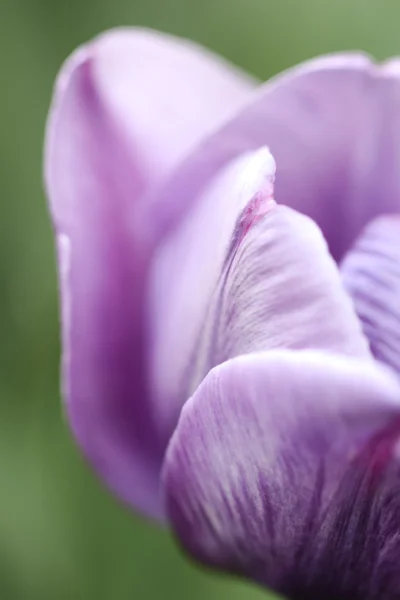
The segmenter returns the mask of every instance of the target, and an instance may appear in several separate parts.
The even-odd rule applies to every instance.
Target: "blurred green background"
[[[80,459],[61,416],[58,377],[59,347],[56,282],[51,234],[42,187],[41,171],[43,128],[54,78],[63,59],[79,44],[106,28],[122,24],[146,25],[198,40],[263,78],[313,55],[336,50],[361,48],[381,58],[400,53],[400,0],[0,0],[0,230],[0,325],[0,600],[125,600],[137,598],[243,599],[254,600],[267,596],[252,586],[205,573],[189,564],[176,549],[168,534],[156,529],[125,511],[108,495]]]

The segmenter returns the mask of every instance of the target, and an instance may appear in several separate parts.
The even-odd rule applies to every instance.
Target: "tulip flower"
[[[100,477],[119,498],[141,513],[169,524],[183,548],[203,564],[244,576],[293,599],[392,600],[400,598],[400,103],[400,63],[395,60],[379,65],[360,53],[341,54],[312,60],[262,85],[221,59],[191,43],[146,30],[122,29],[108,32],[76,51],[63,67],[57,81],[46,134],[45,175],[59,258],[63,357],[62,372],[66,414],[80,448]]]

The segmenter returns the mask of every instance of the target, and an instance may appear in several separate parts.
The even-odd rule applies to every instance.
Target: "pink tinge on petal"
[[[232,248],[238,248],[251,228],[261,221],[261,219],[277,204],[271,194],[269,189],[258,191],[252,198],[248,204],[244,209],[238,220],[236,230],[233,237]]]
[[[400,415],[392,420],[388,425],[373,436],[368,441],[356,459],[356,464],[360,467],[365,469],[367,467],[370,473],[371,483],[374,487],[378,487],[383,476],[394,460],[398,460],[398,448],[400,437]]]

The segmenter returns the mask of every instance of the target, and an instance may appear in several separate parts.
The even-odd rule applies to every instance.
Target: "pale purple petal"
[[[192,392],[211,368],[237,355],[272,349],[320,349],[348,355],[370,358],[370,352],[360,324],[348,295],[344,291],[337,265],[330,255],[320,230],[311,219],[287,207],[271,202],[265,207],[263,215],[257,214],[264,199],[258,193],[245,209],[239,218],[232,245],[226,259],[222,273],[197,344],[192,355],[190,374]]]
[[[355,309],[363,326],[364,332],[370,343],[372,352],[377,359],[387,364],[400,374],[400,216],[383,216],[372,222],[361,235],[351,250],[345,257],[341,267],[343,283],[353,300]]]
[[[322,229],[335,258],[339,259],[365,224],[381,212],[396,212],[400,210],[400,180],[397,175],[400,158],[400,112],[398,108],[400,81],[397,70],[387,67],[378,67],[365,56],[348,54],[318,59],[296,68],[265,84],[236,117],[198,148],[153,200],[165,213],[154,226],[167,227],[175,211],[181,212],[183,205],[190,207],[196,202],[202,188],[219,169],[238,155],[264,145],[269,146],[277,162],[276,198],[278,203],[285,204],[311,216]]]
[[[77,69],[90,68],[93,85],[104,110],[124,137],[146,180],[153,184],[158,181],[180,161],[185,154],[203,138],[224,122],[245,103],[254,87],[255,81],[223,59],[192,42],[150,30],[138,28],[118,28],[104,33],[76,51],[66,62],[59,74],[53,108],[53,120],[57,119],[58,104],[68,92],[72,75]]]
[[[261,191],[267,198],[272,196],[275,163],[267,148],[262,148],[254,152],[246,153],[230,163],[210,181],[192,209],[174,233],[158,246],[152,266],[149,290],[149,319],[151,330],[151,347],[149,356],[151,391],[160,424],[165,421],[164,428],[170,432],[172,419],[175,423],[182,405],[189,396],[188,378],[193,367],[193,358],[198,349],[199,337],[205,326],[211,300],[219,281],[234,233],[236,221],[244,207]],[[175,412],[171,411],[171,406],[175,406]]]
[[[86,455],[109,486],[127,502],[153,516],[162,514],[159,495],[159,471],[163,453],[171,432],[159,427],[149,399],[147,353],[146,289],[151,256],[160,239],[148,239],[140,211],[145,191],[159,181],[194,144],[242,104],[252,86],[250,80],[211,54],[190,43],[145,30],[123,29],[107,33],[77,51],[65,64],[58,78],[47,130],[45,154],[46,181],[56,232],[60,265],[63,327],[63,377],[67,411],[74,433]],[[145,217],[157,221],[157,210],[155,206],[152,214]]]
[[[113,113],[143,160],[142,167],[153,177],[158,179],[176,165],[193,146],[223,123],[245,104],[256,84],[255,80],[217,55],[190,41],[147,29],[133,28],[119,28],[108,32],[96,39],[88,49],[94,60],[94,75],[98,91],[109,111]]]
[[[90,63],[74,70],[61,97],[57,98],[57,109],[50,126],[50,145],[47,149],[48,190],[54,213],[58,246],[62,298],[63,378],[67,413],[78,441],[88,458],[110,487],[125,500],[136,505],[147,513],[157,515],[161,512],[158,496],[158,474],[163,448],[154,431],[151,417],[146,406],[146,383],[143,376],[144,363],[143,292],[148,264],[148,248],[138,243],[130,220],[132,203],[141,189],[141,182],[136,163],[124,146],[98,96],[91,74]]]
[[[397,380],[369,362],[324,352],[280,350],[238,357],[214,368],[183,408],[180,420],[167,451],[163,473],[167,511],[175,532],[183,545],[193,556],[206,564],[250,577],[293,598],[397,598],[392,595],[357,595],[359,585],[368,585],[367,580],[359,582],[360,568],[371,580],[370,563],[360,561],[360,557],[375,555],[376,535],[382,534],[376,562],[389,583],[395,581],[399,592],[398,563],[385,571],[384,560],[399,538],[399,528],[388,532],[387,526],[399,513],[400,501],[389,503],[389,494],[382,498],[376,495],[389,463],[395,455],[400,426],[400,388]],[[374,460],[371,487],[359,488],[358,472],[364,474]],[[360,491],[364,494],[357,505],[356,498]],[[364,524],[370,539],[360,529]]]

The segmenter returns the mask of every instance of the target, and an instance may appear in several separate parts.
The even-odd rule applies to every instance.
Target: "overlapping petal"
[[[341,267],[343,281],[346,288],[353,300],[356,311],[362,323],[365,334],[369,340],[372,352],[377,359],[387,364],[400,374],[400,216],[383,216],[369,224],[352,249],[345,257]]]
[[[171,428],[171,418],[176,422],[182,404],[188,397],[192,372],[201,352],[199,345],[200,337],[207,326],[206,343],[211,340],[209,313],[212,299],[218,286],[235,232],[236,223],[245,207],[259,194],[266,198],[272,198],[275,163],[267,148],[262,148],[254,152],[245,153],[222,169],[207,185],[193,207],[193,211],[157,249],[151,271],[149,290],[149,314],[151,349],[149,356],[150,378],[153,399],[156,403],[157,414],[160,422],[164,419],[166,430]]]
[[[211,368],[237,355],[280,348],[295,349],[314,348],[370,359],[368,345],[353,307],[343,288],[337,266],[329,253],[321,231],[311,219],[287,207],[278,205],[259,192],[241,213],[223,269],[197,343],[191,355],[187,371],[191,393]]]
[[[396,598],[400,588],[395,560],[398,531],[386,526],[398,516],[400,501],[394,501],[398,490],[398,464],[392,474],[392,487],[381,497],[381,483],[393,458],[397,460],[396,445],[400,429],[400,388],[397,380],[370,362],[323,352],[278,350],[237,357],[213,369],[186,404],[167,452],[163,476],[168,514],[178,538],[192,555],[206,564],[248,576],[294,598]],[[387,595],[376,594],[370,585],[374,575],[365,556],[380,567],[380,584]],[[372,456],[374,470],[367,486],[363,485],[357,474],[368,472]],[[359,577],[361,568],[368,580]],[[370,594],[361,595],[366,588]]]
[[[264,145],[269,147],[279,166],[276,184],[276,198],[278,202],[292,207],[312,217],[322,229],[334,257],[339,260],[366,223],[382,212],[398,212],[400,208],[400,186],[397,170],[400,158],[399,153],[400,117],[397,108],[400,82],[398,71],[390,65],[376,66],[368,57],[357,54],[340,54],[311,61],[284,74],[262,86],[241,111],[227,124],[198,147],[153,200],[165,212],[155,226],[168,227],[176,211],[181,212],[183,206],[191,207],[205,183],[236,156]]]
[[[366,56],[348,55],[313,61],[269,83],[252,95],[253,82],[221,60],[191,44],[148,31],[124,29],[108,33],[76,52],[63,68],[57,84],[46,140],[46,180],[58,243],[63,329],[63,371],[67,410],[75,435],[88,458],[115,493],[150,516],[163,517],[159,477],[166,446],[187,396],[214,365],[240,353],[252,353],[222,365],[208,377],[187,405],[169,450],[165,470],[170,515],[185,544],[208,562],[241,571],[247,554],[252,575],[279,587],[279,569],[271,580],[274,552],[282,556],[282,574],[293,549],[276,547],[272,523],[277,519],[282,543],[297,540],[302,524],[290,522],[290,512],[311,505],[325,506],[348,461],[369,437],[398,412],[398,388],[373,366],[359,326],[317,229],[301,216],[286,208],[254,216],[254,200],[271,198],[275,164],[265,145],[271,146],[279,166],[275,199],[311,216],[320,225],[335,259],[340,259],[364,224],[379,213],[399,211],[397,96],[399,92],[398,69],[393,65],[377,69]],[[330,354],[280,352],[252,354],[276,346],[295,348],[310,347],[364,357],[362,362],[348,361]],[[219,466],[233,439],[239,443],[234,460],[218,488]],[[291,492],[285,506],[284,486],[290,491],[301,475],[307,484],[297,498]],[[268,458],[266,475],[257,452],[264,449]],[[218,448],[216,433],[227,440],[225,449]],[[202,533],[197,543],[192,536],[194,524]],[[330,483],[319,485],[320,473],[326,473]],[[234,413],[250,418],[235,425]],[[275,509],[279,500],[285,507],[280,517]],[[330,401],[315,409],[324,393]],[[209,487],[200,479],[209,470]],[[253,516],[242,511],[245,506],[256,511]],[[290,295],[296,285],[297,304]],[[268,534],[261,544],[260,531]],[[293,450],[298,439],[299,455]]]
[[[368,356],[367,345],[354,311],[342,287],[338,269],[329,252],[321,230],[310,218],[286,206],[273,204],[259,221],[248,225],[245,214],[238,228],[237,239],[228,257],[221,279],[213,325],[214,338],[218,339],[214,364],[220,364],[232,356],[270,349],[282,348],[291,349],[318,348],[355,356]]]

